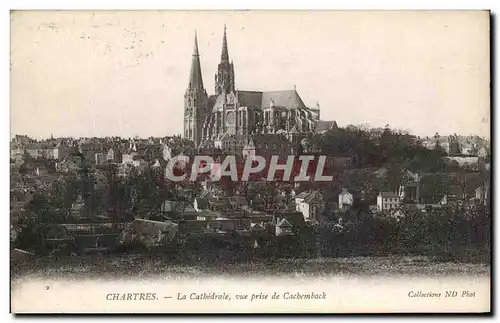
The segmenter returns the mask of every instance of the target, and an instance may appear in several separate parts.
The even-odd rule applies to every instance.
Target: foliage
[[[388,217],[377,217],[365,216],[358,210],[349,212],[344,214],[344,223],[340,230],[338,226],[324,225],[321,229],[324,255],[332,254],[341,255],[355,252],[368,253],[372,252],[393,253],[415,253],[439,256],[447,255],[453,258],[462,256],[464,251],[472,248],[479,251],[481,255],[489,254],[490,228],[490,218],[488,210],[484,206],[477,205],[472,207],[468,206],[459,206],[436,210],[426,213],[416,210],[405,210],[405,217],[399,219]]]
[[[430,150],[422,146],[416,137],[402,132],[391,130],[388,126],[382,130],[376,129],[366,130],[351,126],[344,128],[337,128],[330,130],[323,135],[321,142],[321,151],[325,154],[333,156],[352,156],[354,160],[354,165],[356,168],[377,167],[396,167],[400,169],[408,169],[412,171],[431,172],[442,171],[446,169],[446,165],[442,160],[444,153],[439,150]]]

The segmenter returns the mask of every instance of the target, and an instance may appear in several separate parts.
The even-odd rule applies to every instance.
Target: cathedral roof
[[[241,107],[242,106],[261,108],[269,107],[271,103],[277,107],[283,107],[295,109],[300,108],[304,108],[306,107],[296,90],[284,90],[282,91],[267,91],[263,92],[253,91],[237,91],[238,101]]]
[[[238,101],[241,107],[242,106],[260,108],[261,109],[263,92],[251,91],[238,91],[237,94]]]
[[[272,99],[274,106],[278,107],[297,108],[306,108],[304,103],[296,91],[297,90],[286,90],[284,91],[275,91],[263,92],[262,99],[262,107],[266,107],[270,105]]]

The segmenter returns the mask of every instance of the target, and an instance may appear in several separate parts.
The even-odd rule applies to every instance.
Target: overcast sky
[[[63,12],[40,11],[36,12],[14,12],[11,17],[11,134],[27,134],[34,137],[63,136],[162,136],[181,133],[183,124],[183,97],[188,81],[194,34],[197,29],[204,83],[209,95],[214,92],[214,77],[221,52],[223,25],[227,25],[229,54],[235,65],[236,88],[244,90],[283,90],[295,87],[307,105],[314,106],[320,103],[322,120],[336,120],[340,126],[351,124],[387,125],[409,131],[418,135],[447,134],[476,134],[489,137],[490,108],[489,87],[489,18],[487,12],[456,12],[282,11],[162,11],[69,11]]]

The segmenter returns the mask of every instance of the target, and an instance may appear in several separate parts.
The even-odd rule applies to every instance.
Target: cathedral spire
[[[199,56],[198,45],[197,36],[197,32],[195,29],[195,35],[194,46],[194,50],[193,55],[195,56]]]
[[[227,44],[226,27],[226,25],[224,25],[224,29],[223,42],[222,48],[221,61],[225,62],[228,61],[229,61],[228,49]]]
[[[189,83],[189,89],[202,90],[203,90],[203,82],[202,77],[201,66],[199,56],[199,54],[197,37],[197,33],[195,30],[194,46],[191,67]]]
[[[224,93],[228,94],[234,91],[235,87],[234,68],[233,63],[229,61],[229,60],[226,29],[226,25],[224,25],[224,31],[222,49],[221,60],[218,66],[218,71],[215,77],[215,93],[220,94]]]

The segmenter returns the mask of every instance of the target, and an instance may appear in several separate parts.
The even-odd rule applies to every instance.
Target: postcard
[[[491,309],[491,172],[490,103],[490,11],[333,11],[73,10],[11,10],[10,71],[10,264],[12,313],[310,313],[489,313]]]

